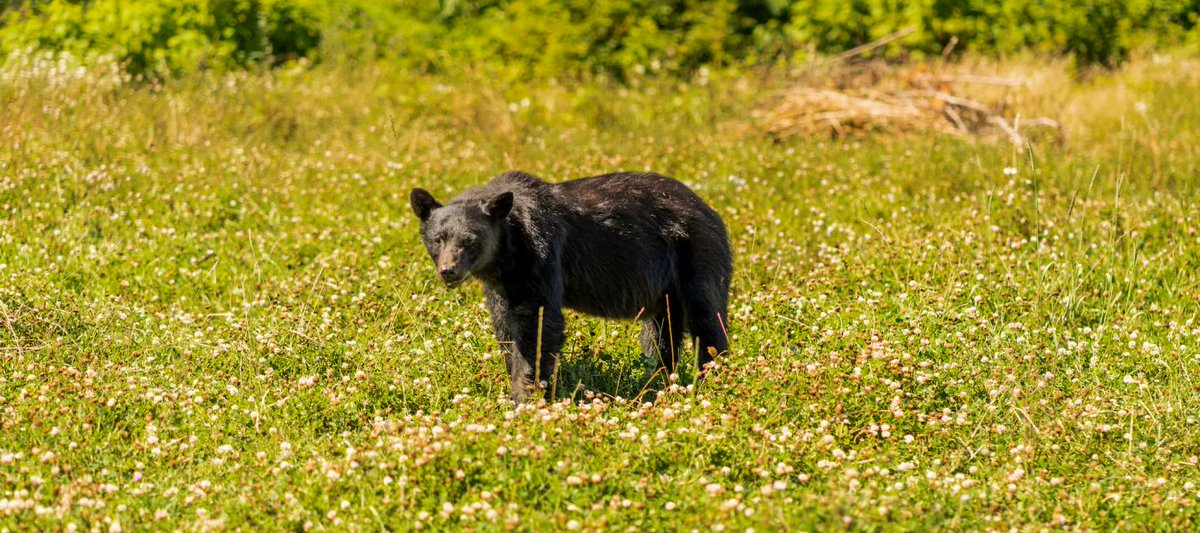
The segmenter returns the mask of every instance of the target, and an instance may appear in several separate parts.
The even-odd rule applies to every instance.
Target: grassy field
[[[678,83],[490,88],[485,77],[427,78],[390,73],[381,67],[281,71],[147,85],[47,62],[10,65],[0,76],[0,456],[0,530],[267,529],[677,530],[940,529],[1194,529],[1200,526],[1200,234],[1200,78],[1195,60],[1163,55],[1078,83],[1052,65],[1027,67],[1041,73],[1017,102],[1062,120],[1068,140],[1017,150],[1010,144],[928,135],[778,143],[755,133],[752,109],[767,92],[755,78]],[[555,400],[514,410],[506,400],[506,374],[477,285],[451,292],[437,282],[406,201],[409,188],[422,185],[443,198],[511,167],[559,180],[617,170],[655,169],[688,182],[725,217],[736,251],[730,327],[734,350],[698,389],[691,370],[667,384],[637,349],[637,326],[571,314]]]

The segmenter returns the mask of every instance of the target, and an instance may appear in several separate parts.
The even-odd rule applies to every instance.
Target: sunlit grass
[[[144,85],[48,64],[34,77],[9,69],[0,84],[0,494],[0,523],[10,528],[375,528],[776,530],[852,526],[915,529],[1197,527],[1200,395],[1198,143],[1197,77],[1177,63],[1146,61],[1083,85],[1063,80],[1021,97],[1041,115],[1063,102],[1097,101],[1094,114],[1063,106],[1067,143],[1016,150],[1010,145],[930,136],[777,144],[755,133],[751,115],[761,80],[717,79],[704,86],[648,81],[631,90],[608,85],[491,88],[485,78],[413,78],[370,65],[353,71],[300,70]],[[650,381],[654,365],[639,356],[636,325],[570,315],[557,402],[512,410],[501,360],[477,286],[449,292],[436,281],[405,199],[414,185],[445,197],[510,167],[558,180],[616,170],[654,169],[686,181],[725,217],[736,251],[730,323],[734,351],[698,390],[689,370],[676,382]]]

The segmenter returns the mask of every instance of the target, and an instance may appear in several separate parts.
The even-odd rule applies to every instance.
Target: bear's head
[[[411,206],[421,222],[420,231],[425,247],[435,263],[437,272],[442,281],[451,287],[460,286],[471,275],[489,271],[494,265],[498,252],[505,220],[513,206],[513,193],[508,190],[481,201],[458,201],[443,206],[425,189],[415,188],[410,195]]]

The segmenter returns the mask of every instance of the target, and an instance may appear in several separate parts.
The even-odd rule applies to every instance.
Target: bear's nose
[[[448,267],[440,269],[439,274],[442,280],[447,282],[455,280],[458,276],[456,270]]]

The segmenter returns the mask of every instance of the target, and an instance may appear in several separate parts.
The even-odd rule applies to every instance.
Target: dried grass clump
[[[934,132],[960,136],[974,136],[1006,138],[1017,145],[1024,145],[1026,139],[1022,129],[1047,128],[1060,138],[1061,134],[1057,121],[1046,117],[1023,119],[1009,106],[1007,92],[1019,90],[1025,83],[1019,79],[958,74],[950,75],[931,75],[920,66],[904,69],[873,63],[865,67],[849,68],[821,77],[826,88],[803,83],[785,89],[765,101],[755,115],[760,129],[776,139],[863,136],[874,133]],[[975,100],[960,93],[959,87],[965,85],[987,85],[1004,89],[993,100]]]

